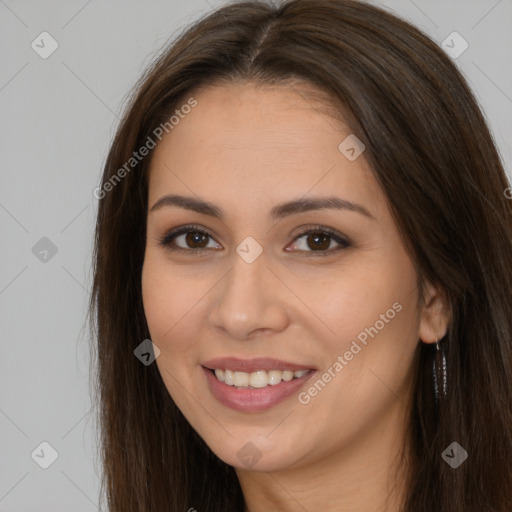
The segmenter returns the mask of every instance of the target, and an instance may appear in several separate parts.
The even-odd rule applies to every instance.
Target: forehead
[[[157,146],[152,159],[149,183],[150,205],[161,193],[182,192],[213,195],[220,201],[230,201],[235,196],[249,202],[256,199],[271,203],[318,193],[338,193],[360,200],[365,196],[378,206],[380,191],[372,172],[363,156],[351,161],[340,151],[339,146],[351,133],[351,129],[341,118],[334,104],[329,102],[321,91],[298,85],[264,86],[248,83],[235,83],[207,87],[190,94],[198,103],[186,114],[182,114],[179,121]]]

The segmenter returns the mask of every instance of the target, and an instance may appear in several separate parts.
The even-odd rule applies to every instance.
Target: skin
[[[236,469],[249,512],[316,510],[357,511],[397,511],[405,476],[395,471],[401,448],[409,446],[405,420],[412,386],[414,354],[419,342],[432,343],[446,334],[449,317],[443,292],[426,282],[424,304],[419,299],[416,272],[390,213],[387,201],[363,155],[350,162],[337,147],[352,132],[348,126],[326,114],[326,105],[308,93],[309,85],[258,86],[250,82],[209,86],[194,92],[198,104],[156,147],[150,167],[146,250],[142,278],[144,307],[153,343],[162,351],[156,361],[168,391],[187,419],[216,455]],[[403,307],[306,406],[299,402],[296,394],[264,412],[239,412],[222,405],[211,395],[200,363],[215,357],[234,356],[245,358],[268,356],[318,369],[314,381],[348,350],[358,334],[373,325],[396,301]],[[326,209],[298,213],[274,222],[268,213],[275,204],[294,199],[334,195],[365,207],[373,219],[355,211]],[[161,197],[171,193],[195,197],[215,204],[225,212],[223,220],[175,206],[150,209]],[[335,251],[339,244],[332,238],[325,257],[297,231],[300,226],[326,226],[349,238],[352,245]],[[180,235],[173,243],[188,252],[173,251],[159,242],[173,228],[194,223],[211,233],[201,254]],[[238,245],[251,235],[264,251],[250,265],[235,252]],[[255,445],[262,457],[249,469],[236,455],[249,441]],[[310,389],[311,379],[300,391]]]

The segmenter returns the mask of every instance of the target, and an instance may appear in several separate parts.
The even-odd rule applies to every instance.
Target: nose
[[[285,288],[282,283],[267,266],[266,259],[262,253],[253,263],[248,263],[236,254],[232,268],[216,287],[217,293],[209,318],[211,325],[237,340],[248,340],[258,336],[284,330],[290,322],[285,305]]]

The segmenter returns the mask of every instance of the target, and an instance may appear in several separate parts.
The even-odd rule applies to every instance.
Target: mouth
[[[206,377],[211,394],[222,404],[232,409],[247,412],[265,410],[282,402],[297,392],[311,377],[317,370],[311,367],[268,358],[258,358],[250,360],[244,360],[233,358],[223,358],[205,362],[201,365]]]
[[[278,370],[276,369],[267,371],[263,370],[259,370],[251,373],[236,371],[228,369],[215,369],[210,371],[214,374],[218,381],[237,388],[257,389],[280,384],[282,382],[288,382],[295,379],[299,379],[303,377],[313,370],[300,370],[294,372],[290,370]]]

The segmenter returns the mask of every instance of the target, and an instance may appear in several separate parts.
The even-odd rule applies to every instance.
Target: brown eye
[[[190,226],[183,226],[183,227],[175,229],[164,236],[160,243],[168,249],[186,251],[190,253],[200,253],[203,249],[212,248],[217,249],[221,247],[217,244],[216,244],[210,233],[198,227]]]
[[[351,246],[350,242],[337,232],[325,227],[318,226],[305,230],[296,237],[291,250],[297,251],[307,256],[315,255],[320,256],[328,255]],[[290,249],[285,250],[290,251]]]
[[[328,235],[321,233],[317,233],[313,234],[309,234],[306,239],[309,247],[313,250],[324,250],[328,249],[330,245],[330,241],[331,237]]]
[[[191,248],[202,248],[207,246],[209,236],[199,232],[188,232],[185,237],[185,241],[187,245]]]

